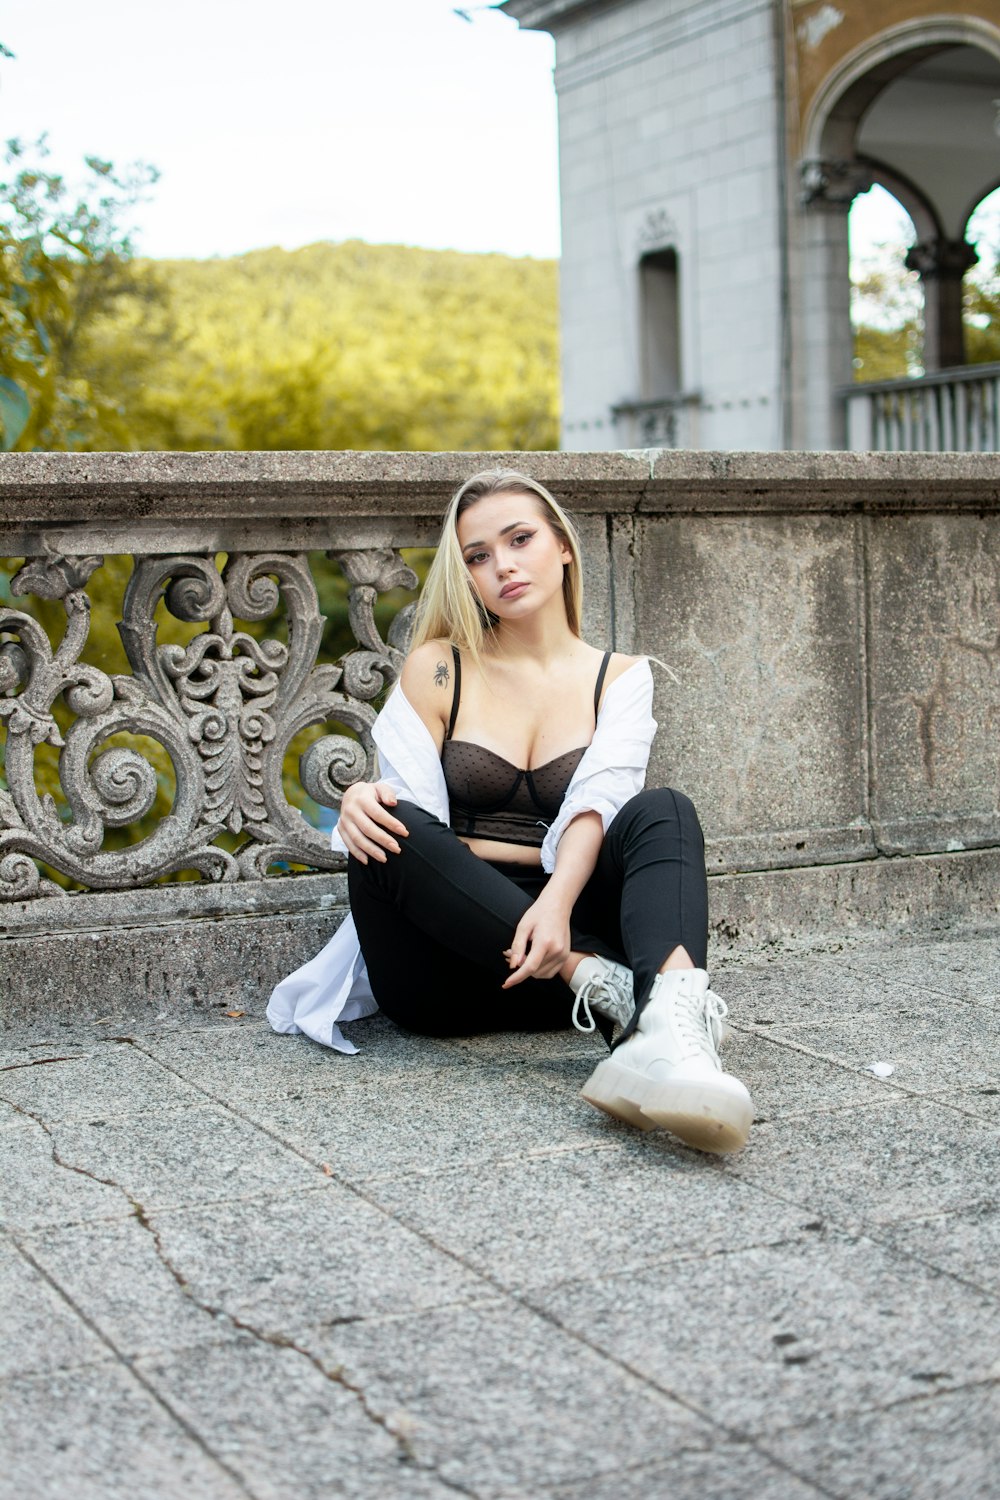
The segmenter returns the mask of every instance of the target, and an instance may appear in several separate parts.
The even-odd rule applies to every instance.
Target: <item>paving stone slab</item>
[[[753,1128],[747,1148],[732,1160],[732,1173],[795,1203],[816,1216],[848,1225],[879,1224],[959,1207],[982,1197],[982,1183],[995,1181],[1000,1170],[1000,1135],[992,1125],[934,1101],[887,1092],[881,1104],[764,1123]]]
[[[745,1082],[752,1095],[756,1119],[772,1120],[815,1111],[826,1111],[857,1103],[862,1104],[879,1100],[884,1092],[882,1084],[869,1073],[810,1056],[790,1046],[780,1036],[734,1031],[721,1053],[724,1068]]]
[[[711,1451],[679,1452],[664,1462],[641,1468],[623,1467],[613,1474],[595,1475],[579,1483],[546,1489],[545,1500],[668,1500],[744,1500],[815,1500],[822,1493],[805,1478],[798,1477],[748,1444],[719,1442]],[[520,1495],[509,1500],[524,1500]]]
[[[375,1497],[427,1500],[454,1500],[454,1492],[429,1472],[408,1412],[382,1409],[368,1396],[363,1400],[332,1374],[328,1376],[301,1352],[243,1336],[204,1346],[196,1358],[170,1354],[138,1360],[137,1367],[154,1387],[242,1481],[255,1500],[371,1500]]]
[[[21,1118],[21,1122],[0,1132],[0,1181],[4,1185],[0,1200],[0,1225],[10,1230],[30,1230],[44,1225],[123,1217],[131,1211],[127,1202],[117,1190],[58,1164],[53,1160],[53,1144],[41,1125]]]
[[[913,944],[887,950],[878,967],[884,972],[888,991],[903,986],[916,988],[924,987],[933,993],[995,1008],[1000,997],[1000,934],[995,933],[977,940],[962,940],[921,945]],[[848,971],[864,973],[866,962],[859,954],[847,954],[844,961]]]
[[[109,1352],[73,1309],[6,1237],[0,1245],[0,1382],[19,1375],[32,1375],[106,1358]]]
[[[399,1079],[354,1085],[339,1091],[302,1093],[302,1097],[251,1101],[245,1111],[311,1160],[330,1164],[336,1176],[359,1184],[396,1176],[405,1171],[428,1172],[461,1165],[472,1167],[529,1152],[565,1146],[589,1146],[607,1139],[603,1117],[579,1100],[576,1091],[533,1078],[529,1070],[484,1066],[437,1069],[416,1088]]]
[[[806,959],[781,956],[771,964],[738,966],[713,979],[713,986],[727,1003],[733,1023],[741,1027],[831,1023],[892,1009],[895,998],[890,988],[883,983],[879,972],[871,972],[870,965],[860,971],[848,969],[844,964],[819,958]]]
[[[666,1138],[622,1130],[613,1146],[599,1151],[579,1151],[511,1163],[491,1174],[455,1170],[372,1185],[371,1194],[406,1222],[513,1291],[574,1279],[603,1283],[607,1275],[676,1257],[712,1255],[716,1251],[793,1236],[804,1221],[802,1212],[735,1181],[720,1160],[675,1152]]]
[[[997,1029],[988,1011],[980,1007],[922,997],[920,1003],[901,1001],[895,1010],[877,1015],[851,1017],[835,1024],[769,1027],[769,1037],[787,1039],[846,1066],[860,1070],[876,1059],[893,1064],[892,1085],[918,1092],[1000,1084],[1000,1050],[997,1046]]]
[[[940,1500],[947,1495],[963,1500],[994,1500],[997,1493],[997,1434],[1000,1429],[1000,1385],[990,1384],[905,1402],[884,1411],[857,1415],[845,1420],[796,1428],[769,1438],[765,1446],[768,1452],[801,1472],[807,1470],[831,1494],[849,1500]]]
[[[175,1496],[190,1500],[247,1500],[245,1491],[218,1461],[206,1452],[123,1367],[113,1360],[46,1375],[30,1375],[0,1383],[0,1403],[5,1417],[0,1427],[0,1467],[4,1494],[18,1500],[163,1500]]]
[[[52,1126],[52,1133],[61,1157],[119,1185],[125,1195],[149,1211],[178,1204],[212,1202],[315,1185],[317,1168],[311,1167],[267,1135],[219,1107],[206,1105],[180,1112],[152,1112],[131,1116],[72,1121]]]
[[[196,1298],[257,1327],[293,1334],[361,1320],[403,1315],[448,1304],[497,1299],[497,1289],[382,1211],[332,1181],[318,1190],[286,1197],[184,1210],[155,1216],[154,1223],[163,1253],[182,1275]]]
[[[198,1092],[127,1043],[109,1042],[72,1057],[46,1064],[17,1069],[0,1074],[0,1091],[7,1099],[49,1123],[61,1120],[134,1114],[148,1110],[186,1109],[203,1102]]]
[[[448,1039],[445,1044],[451,1057],[478,1063],[508,1064],[513,1063],[527,1064],[533,1071],[544,1073],[551,1064],[565,1061],[575,1065],[584,1074],[607,1055],[607,1047],[599,1032],[581,1033],[568,1024],[565,1030],[538,1032],[505,1032],[465,1038]]]
[[[375,1082],[402,1074],[420,1078],[432,1067],[454,1065],[454,1055],[447,1046],[432,1039],[406,1035],[379,1014],[350,1028],[361,1051],[354,1055],[340,1054],[301,1035],[276,1034],[263,1019],[236,1020],[229,1028],[153,1035],[139,1034],[140,1044],[150,1055],[217,1098],[237,1104],[253,1096],[265,1097],[313,1089],[335,1092],[365,1081]]]
[[[1000,1308],[995,1301],[867,1239],[806,1232],[798,1241],[755,1247],[697,1261],[671,1262],[593,1284],[566,1285],[531,1294],[532,1302],[666,1390],[691,1403],[734,1436],[753,1436],[814,1420],[836,1418],[923,1393],[931,1373],[942,1388],[1000,1375]]]
[[[952,1211],[908,1220],[900,1220],[878,1231],[879,1241],[917,1258],[922,1262],[961,1277],[986,1293],[1000,1298],[1000,1204],[996,1201],[980,1201]]]
[[[808,1055],[774,1037],[733,1029],[722,1049],[723,1067],[743,1080],[751,1090],[756,1115],[771,1119],[814,1110],[823,1110],[879,1099],[883,1086],[869,1074]],[[595,1049],[582,1060],[579,1054],[545,1054],[533,1063],[527,1076],[560,1091],[575,1109],[590,1109],[580,1099],[580,1091],[594,1065],[607,1053]]]
[[[927,1095],[928,1099],[962,1112],[1000,1125],[1000,1087],[989,1085],[960,1090],[950,1088]]]
[[[848,948],[836,956],[815,953],[805,958],[779,954],[766,964],[734,964],[712,982],[728,1004],[737,1025],[784,1026],[841,1022],[856,1016],[892,1016],[901,1004],[937,1003],[942,999],[996,1007],[1000,993],[1000,936],[994,933],[985,938],[947,943]]]
[[[230,1329],[226,1320],[219,1324],[197,1306],[158,1254],[153,1232],[133,1214],[128,1219],[51,1228],[24,1238],[23,1243],[29,1252],[120,1353],[130,1356],[192,1346],[217,1332],[221,1336]]]
[[[655,1461],[679,1447],[709,1446],[714,1433],[710,1425],[540,1316],[511,1301],[496,1308],[450,1308],[420,1316],[335,1327],[315,1349],[321,1358],[342,1362],[351,1380],[361,1385],[379,1409],[404,1411],[412,1424],[414,1450],[446,1480],[465,1487],[484,1500],[510,1492],[533,1497],[542,1487],[614,1472],[623,1452],[635,1463]]]

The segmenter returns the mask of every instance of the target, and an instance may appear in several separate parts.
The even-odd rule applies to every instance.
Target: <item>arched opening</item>
[[[978,265],[967,276],[965,285],[964,312],[966,356],[969,364],[1000,363],[1000,186],[985,196],[969,216],[965,231],[965,239],[974,245],[979,257]]]
[[[803,347],[810,359],[803,371],[806,394],[804,433],[808,446],[838,446],[846,440],[844,392],[857,376],[867,381],[919,376],[940,380],[968,361],[962,299],[968,288],[965,278],[979,256],[966,234],[970,204],[977,204],[1000,178],[1000,147],[996,128],[1000,81],[1000,32],[975,19],[957,17],[905,24],[872,40],[845,60],[817,94],[806,123],[803,174]],[[884,356],[893,340],[871,340],[860,370],[847,293],[851,237],[857,244],[867,210],[850,211],[861,193],[875,198],[875,184],[889,192],[910,217],[904,266],[918,278],[923,301],[922,338],[917,351],[916,283],[897,266],[897,276],[885,278],[897,305],[882,312],[874,326],[903,331],[895,341],[898,370],[880,369],[874,345],[881,342]],[[859,297],[854,293],[856,322]]]
[[[905,265],[907,254],[919,236],[914,220],[898,198],[878,183],[853,199],[849,214],[849,230],[854,380],[878,381],[918,376],[923,373],[923,334],[924,300],[919,274]]]
[[[995,183],[1000,153],[995,127],[1000,76],[1000,61],[969,45],[939,48],[892,79],[863,114],[855,138],[855,154],[909,184],[926,209],[925,222],[907,257],[907,266],[920,275],[926,292],[922,368],[927,372],[966,364],[963,312],[963,280],[977,262],[977,252],[965,236],[969,204]]]
[[[681,374],[680,296],[678,256],[673,247],[645,253],[639,261],[641,378],[642,399],[646,402],[662,401],[678,395],[682,389]]]

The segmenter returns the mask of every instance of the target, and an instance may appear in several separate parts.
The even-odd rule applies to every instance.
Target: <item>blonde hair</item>
[[[462,555],[457,529],[459,518],[479,500],[495,494],[524,493],[541,501],[545,520],[571,553],[570,561],[564,565],[563,594],[569,628],[578,638],[581,634],[582,602],[582,566],[579,538],[571,519],[541,483],[518,471],[499,469],[479,473],[466,480],[454,495],[445,514],[439,544],[419,600],[411,642],[411,651],[428,640],[445,639],[467,654],[478,666],[487,634],[492,634],[494,622],[479,600]]]

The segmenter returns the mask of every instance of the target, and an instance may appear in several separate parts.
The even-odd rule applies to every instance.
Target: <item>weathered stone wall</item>
[[[58,575],[59,559],[128,552],[159,577],[202,577],[217,553],[244,554],[249,576],[303,579],[286,561],[302,548],[324,548],[359,575],[357,559],[432,540],[448,494],[470,471],[493,463],[520,465],[552,488],[578,517],[587,560],[587,633],[592,640],[661,657],[679,680],[659,672],[656,711],[660,725],[650,778],[684,788],[700,808],[707,835],[716,951],[834,940],[857,932],[997,921],[1000,877],[1000,471],[991,456],[652,453],[491,455],[349,454],[36,455],[0,457],[0,555],[40,559],[28,579]],[[343,914],[345,893],[338,873],[278,877],[268,871],[266,828],[277,827],[276,858],[292,824],[270,802],[249,832],[248,853],[236,860],[211,857],[211,819],[193,816],[203,882],[135,889],[153,876],[144,865],[100,865],[99,891],[0,902],[0,1017],[71,1007],[169,1010],[254,1002],[317,946]],[[0,861],[39,852],[23,837],[25,801],[0,797]],[[0,666],[13,661],[23,642],[9,610],[0,615]],[[24,659],[0,697],[10,711],[26,700]],[[368,638],[365,660],[392,675],[395,649]],[[201,612],[217,658],[226,659],[225,626]],[[235,711],[228,729],[234,753],[247,757],[246,725]],[[73,701],[86,731],[97,699]],[[368,631],[370,595],[363,595],[355,619]],[[147,690],[141,671],[119,697]],[[352,700],[362,721],[370,710],[364,697]],[[344,723],[342,698],[325,706]]]

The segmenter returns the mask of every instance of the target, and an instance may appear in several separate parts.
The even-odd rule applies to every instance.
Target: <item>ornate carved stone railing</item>
[[[409,613],[376,625],[376,603],[387,591],[413,583],[400,549],[432,545],[448,495],[476,467],[519,464],[552,488],[578,520],[587,570],[585,633],[594,641],[663,658],[680,679],[659,678],[651,782],[678,786],[694,795],[706,830],[716,941],[740,946],[865,927],[996,914],[1000,875],[1000,494],[992,455],[740,454],[653,451],[586,454],[204,454],[0,455],[0,556],[16,560],[0,582],[0,1017],[72,1004],[93,991],[103,1012],[111,974],[133,1005],[247,1005],[315,949],[346,908],[346,881],[327,837],[298,811],[309,797],[332,816],[344,786],[371,773],[371,723],[406,649]],[[342,572],[354,641],[339,659],[322,661],[314,553]],[[121,664],[97,656],[89,602],[123,574],[122,555],[133,560],[117,601]]]
[[[230,553],[220,571],[214,555],[136,556],[118,625],[133,675],[109,675],[86,662],[92,575],[99,577],[103,557],[51,553],[27,561],[11,580],[11,593],[62,602],[66,629],[54,651],[41,624],[20,609],[0,609],[0,718],[6,726],[5,791],[0,791],[0,900],[62,894],[61,887],[39,876],[36,858],[90,889],[125,889],[186,869],[217,880],[259,880],[278,862],[295,861],[326,868],[334,864],[327,840],[288,803],[282,787],[282,764],[291,740],[305,727],[332,722],[355,731],[357,739],[334,732],[312,744],[301,759],[302,786],[318,804],[334,807],[343,788],[371,771],[373,702],[395,679],[405,652],[412,605],[396,616],[386,642],[379,635],[372,610],[380,592],[416,585],[416,576],[393,548],[331,551],[350,583],[350,621],[359,645],[338,665],[315,665],[323,625],[307,557],[303,552]],[[176,794],[171,811],[142,842],[117,851],[102,848],[107,830],[135,823],[149,815],[157,795],[157,772],[137,749],[101,746],[121,732],[150,737],[166,749],[175,773]],[[43,741],[56,746],[68,817],[60,817],[53,798],[35,790],[35,750]],[[161,597],[176,620],[205,626],[186,646],[159,642],[155,612]],[[234,622],[270,619],[284,604],[289,641],[255,637]],[[64,734],[52,710],[60,696],[74,719]],[[225,832],[240,838],[230,851],[215,842]]]

